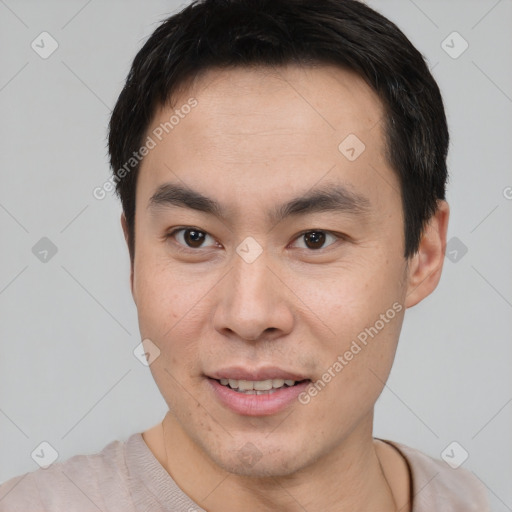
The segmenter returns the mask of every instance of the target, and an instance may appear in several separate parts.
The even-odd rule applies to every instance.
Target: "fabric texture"
[[[13,478],[0,485],[0,512],[195,512],[205,512],[182,491],[149,449],[140,433],[134,433],[125,441],[116,440],[105,446],[101,452],[91,455],[76,455],[63,462],[56,462],[46,469],[39,469]],[[462,468],[452,469],[445,462],[432,458],[417,450],[399,443],[380,439],[396,448],[405,458],[409,466],[411,481],[411,499],[413,512],[489,512],[486,488],[472,473]]]

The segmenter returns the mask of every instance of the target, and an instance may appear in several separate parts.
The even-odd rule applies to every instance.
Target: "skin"
[[[186,494],[208,511],[365,511],[410,510],[407,464],[395,449],[372,438],[373,410],[391,369],[406,308],[414,306],[435,289],[441,275],[449,210],[443,200],[425,228],[417,254],[404,260],[403,216],[398,179],[384,157],[383,107],[375,93],[355,73],[327,65],[315,67],[245,68],[206,71],[174,96],[174,104],[163,106],[156,112],[148,134],[192,96],[199,104],[143,159],[137,185],[134,262],[130,281],[143,339],[149,338],[161,352],[149,368],[170,410],[162,422],[142,434],[151,451]],[[224,407],[215,397],[205,374],[232,364],[255,369],[268,364],[308,376],[315,383],[367,326],[373,325],[396,302],[404,307],[306,406],[294,400],[283,412],[265,416],[244,416]],[[276,224],[268,221],[266,212],[316,186],[340,183],[369,201],[365,213],[321,212],[285,218]],[[228,212],[223,219],[188,208],[174,206],[153,210],[148,206],[156,188],[165,183],[183,184],[219,202]],[[337,147],[352,132],[367,146],[357,159],[350,162]],[[254,262],[246,263],[235,250],[248,235],[254,238],[264,250]],[[166,234],[185,225],[208,234],[200,248],[187,247],[184,231],[167,238]],[[310,249],[301,233],[307,230],[327,232],[324,247]],[[239,453],[249,441],[261,456],[256,464],[248,464]],[[121,218],[126,238],[129,231]]]

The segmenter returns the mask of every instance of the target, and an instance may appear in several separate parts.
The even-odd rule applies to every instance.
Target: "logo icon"
[[[43,263],[47,263],[57,253],[58,249],[56,245],[52,241],[46,237],[42,237],[32,248],[32,253]]]
[[[365,145],[355,134],[351,133],[339,144],[338,149],[349,161],[355,161],[364,151],[366,147]]]
[[[441,458],[453,469],[456,469],[462,465],[466,461],[469,456],[468,452],[467,452],[458,442],[454,441],[445,448],[441,454]]]
[[[263,456],[259,449],[251,442],[247,442],[240,450],[238,453],[239,458],[245,465],[249,467],[253,467]]]
[[[252,237],[247,237],[237,246],[236,251],[241,258],[247,263],[252,263],[260,256],[263,251],[263,249],[259,243]]]
[[[469,46],[468,42],[464,39],[460,33],[454,31],[447,36],[441,43],[441,48],[453,59],[457,59],[466,51]]]
[[[47,59],[56,51],[59,46],[58,42],[47,32],[43,31],[32,41],[31,46],[34,51],[43,59]]]
[[[57,459],[59,454],[55,448],[47,441],[43,441],[32,451],[31,456],[32,458],[41,468],[46,469]]]
[[[446,247],[445,256],[447,258],[454,263],[458,263],[465,255],[468,251],[468,247],[457,237],[452,237],[447,243]]]
[[[160,355],[160,350],[156,344],[149,339],[144,339],[141,343],[136,346],[133,352],[134,356],[145,366],[150,366]]]

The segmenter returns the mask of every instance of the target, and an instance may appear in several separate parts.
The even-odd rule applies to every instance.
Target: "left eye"
[[[174,237],[180,245],[183,245],[189,248],[199,248],[204,247],[203,242],[209,238],[214,242],[210,246],[215,245],[215,240],[210,235],[203,231],[193,228],[180,228],[173,231],[166,236],[169,237]]]
[[[332,234],[328,232],[319,230],[312,230],[310,231],[304,232],[295,240],[300,240],[304,241],[304,246],[300,247],[307,249],[316,250],[321,249],[325,247],[324,245],[329,237],[333,241],[327,245],[332,245],[339,237]]]

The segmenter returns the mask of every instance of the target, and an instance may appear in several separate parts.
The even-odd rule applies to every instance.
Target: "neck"
[[[292,512],[308,510],[321,510],[325,512],[348,510],[355,512],[374,510],[381,512],[396,511],[395,499],[380,462],[372,435],[373,412],[353,430],[340,446],[292,474],[276,477],[255,477],[239,475],[227,472],[215,463],[193,440],[189,438],[174,417],[168,412],[162,423],[162,441],[166,454],[160,462],[182,490],[198,504],[210,512],[233,512],[245,509],[264,512],[278,510],[285,512]]]

